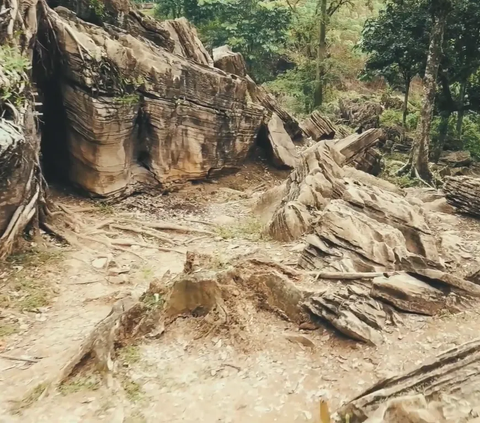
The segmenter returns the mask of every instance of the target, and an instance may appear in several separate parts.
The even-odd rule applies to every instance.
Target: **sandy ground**
[[[245,167],[239,174],[226,177],[215,183],[191,184],[176,192],[157,197],[134,196],[114,206],[93,206],[93,210],[78,213],[93,225],[121,216],[153,222],[167,221],[214,233],[169,233],[177,251],[167,252],[135,245],[119,251],[85,240],[81,248],[61,245],[45,238],[47,246],[35,245],[43,253],[32,261],[29,255],[14,258],[0,268],[0,397],[0,422],[201,422],[205,423],[228,422],[318,422],[319,398],[327,398],[331,410],[385,376],[407,369],[444,350],[478,336],[480,325],[476,310],[433,318],[405,314],[398,326],[391,326],[385,333],[385,342],[377,347],[366,346],[340,337],[329,328],[304,331],[272,314],[258,309],[253,301],[244,303],[244,311],[249,323],[240,332],[225,327],[204,337],[198,336],[202,318],[179,318],[157,339],[146,339],[118,353],[116,376],[112,386],[106,387],[94,372],[72,377],[68,384],[53,392],[45,390],[44,381],[61,369],[98,322],[108,314],[115,300],[130,295],[140,295],[152,281],[167,272],[181,273],[187,249],[211,254],[222,264],[237,255],[262,251],[275,261],[294,266],[299,256],[299,242],[283,244],[259,236],[259,217],[252,214],[251,205],[257,195],[281,181],[287,175],[269,170],[258,164]],[[452,242],[461,252],[463,262],[455,254],[447,264],[454,270],[470,266],[478,254],[480,235],[478,223],[468,219],[434,215],[431,222],[437,230],[439,243]],[[73,210],[92,208],[91,202],[58,190],[55,199]],[[95,265],[104,258],[129,271],[120,277],[110,277]],[[37,303],[25,302],[37,293],[30,285],[47,290],[49,297]],[[288,340],[290,334],[302,335],[312,341],[311,348]],[[146,241],[135,234],[130,235],[140,243]]]

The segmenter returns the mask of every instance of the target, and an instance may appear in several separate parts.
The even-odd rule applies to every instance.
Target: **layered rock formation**
[[[62,58],[61,88],[67,121],[67,142],[70,162],[69,179],[90,193],[105,196],[124,191],[135,179],[136,168],[143,167],[164,187],[186,180],[204,178],[216,171],[237,166],[246,157],[265,118],[265,108],[249,101],[246,81],[205,66],[204,54],[195,62],[156,46],[144,39],[126,34],[112,27],[106,30],[86,23],[67,13],[58,14],[52,11],[51,19]],[[191,42],[181,42],[187,56],[200,50],[192,47],[201,42],[186,30],[177,34],[190,34]],[[168,24],[185,29],[184,21]]]
[[[474,216],[480,217],[480,178],[475,178],[467,176],[459,176],[455,177],[447,177],[444,187],[444,190],[446,194],[446,198],[448,203],[453,206],[460,212]]]
[[[381,331],[393,318],[398,311],[432,316],[446,310],[456,312],[480,297],[480,289],[476,284],[444,272],[444,261],[440,257],[435,236],[428,223],[422,206],[406,198],[397,188],[371,183],[371,177],[350,179],[348,175],[359,175],[360,171],[351,172],[344,166],[349,157],[352,139],[344,141],[323,141],[305,151],[300,163],[281,187],[268,192],[261,202],[264,210],[272,210],[272,215],[267,225],[270,236],[282,241],[291,241],[303,237],[306,244],[298,264],[314,275],[318,285],[324,287],[322,292],[307,299],[304,304],[310,314],[328,322],[345,335],[357,340],[377,344],[382,340]],[[368,145],[368,136],[377,131],[373,129],[355,139],[359,145]],[[331,281],[342,280],[340,284]]]

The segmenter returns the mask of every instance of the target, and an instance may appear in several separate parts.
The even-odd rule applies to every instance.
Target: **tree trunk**
[[[327,13],[327,0],[320,0],[320,12],[319,35],[317,50],[316,71],[316,77],[314,99],[314,107],[320,107],[323,103],[324,86],[323,82],[324,72],[324,62],[326,54],[326,37]]]
[[[460,92],[460,96],[458,106],[458,113],[456,127],[456,137],[461,140],[462,133],[463,123],[465,112],[464,108],[465,104],[465,96],[467,88],[468,82],[468,80],[465,80],[461,85]]]
[[[413,146],[409,160],[406,166],[400,170],[400,174],[409,172],[412,177],[417,177],[431,185],[433,178],[428,165],[429,157],[430,135],[436,91],[438,71],[442,55],[442,48],[447,15],[447,10],[443,8],[436,13],[430,39],[430,44],[424,80],[424,95],[421,113],[421,119],[419,127],[419,136]]]
[[[39,207],[44,199],[44,186],[39,163],[40,147],[40,139],[34,104],[35,93],[30,82],[31,72],[26,69],[16,77],[6,72],[0,62],[0,81],[7,81],[10,96],[0,100],[0,261],[12,252],[16,240],[33,219],[43,220],[44,214]],[[27,2],[13,1],[8,5],[14,13],[7,15],[6,25],[0,28],[0,45],[9,45],[18,57],[31,61],[33,53],[32,48],[37,29],[37,20],[35,14],[37,6],[37,1]]]
[[[408,104],[410,91],[411,79],[410,77],[409,77],[405,79],[406,84],[406,89],[404,99],[403,109],[402,124],[402,136],[404,140],[407,131],[406,122],[408,114]]]
[[[448,133],[448,129],[450,117],[452,113],[450,110],[441,114],[441,120],[439,128],[439,137],[437,142],[434,148],[432,159],[436,164],[440,158],[441,154],[443,150]]]

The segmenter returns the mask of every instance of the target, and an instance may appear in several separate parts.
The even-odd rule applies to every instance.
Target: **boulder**
[[[448,166],[456,168],[467,167],[471,165],[473,161],[471,155],[470,151],[444,151],[441,155],[440,159],[440,163],[444,164]]]
[[[319,141],[325,139],[343,138],[349,134],[344,129],[336,127],[330,120],[330,119],[321,115],[318,111],[314,111],[309,117],[302,122],[301,127],[304,132],[315,141]]]
[[[299,155],[290,137],[285,129],[282,120],[274,112],[267,126],[269,143],[272,149],[273,164],[279,167],[283,167],[294,168],[298,161]]]
[[[41,186],[38,177],[38,152],[40,145],[40,140],[37,133],[32,112],[26,111],[24,116],[25,122],[24,131],[9,121],[0,118],[0,261],[12,252],[16,238],[25,228],[37,211],[37,206],[41,193]]]
[[[369,129],[375,128],[379,128],[380,124],[380,116],[383,112],[383,108],[380,104],[370,101],[362,99],[340,99],[339,102],[340,116],[348,125],[354,128],[356,132],[361,133]]]
[[[321,142],[303,152],[300,162],[287,180],[283,192],[283,198],[278,204],[268,224],[268,229],[271,236],[277,239],[285,241],[296,239],[309,230],[313,221],[315,210],[321,210],[327,205],[331,198],[340,198],[344,192],[341,180],[344,172],[338,163],[343,163],[344,158],[333,146],[332,142]],[[264,202],[263,208],[268,208]]]
[[[304,134],[297,120],[288,112],[282,107],[278,103],[274,96],[265,89],[264,87],[256,85],[254,81],[249,77],[247,76],[250,97],[252,101],[261,105],[267,110],[272,113],[275,113],[282,121],[286,131],[294,142],[302,142],[304,138]]]
[[[378,129],[370,129],[361,134],[353,134],[336,142],[335,147],[345,156],[346,160],[345,164],[354,166],[355,168],[374,175],[378,175],[381,170],[381,164],[382,156],[379,151],[373,148],[379,141],[383,134],[382,130]]]
[[[236,53],[231,50],[229,46],[221,46],[213,50],[213,54],[214,66],[226,72],[242,77],[246,77],[247,75],[246,63],[243,57],[240,53]]]
[[[480,383],[480,340],[476,339],[450,349],[435,357],[430,358],[416,368],[380,381],[347,403],[338,410],[339,417],[345,421],[346,416],[351,423],[361,423],[366,421],[373,423],[420,423],[453,423],[463,421],[471,421],[473,412],[478,403],[478,395]]]
[[[454,177],[447,177],[444,186],[444,190],[447,202],[459,212],[471,215],[476,217],[480,217],[480,178],[476,178],[467,176],[458,176]]]
[[[167,20],[160,23],[159,26],[167,31],[174,43],[173,53],[177,54],[185,58],[206,66],[212,67],[214,66],[214,62],[198,37],[195,27],[184,18],[181,18],[173,20]]]
[[[159,47],[140,37],[134,37],[112,27],[107,30],[83,22],[74,17],[63,18],[52,10],[51,20],[62,58],[59,83],[66,112],[66,142],[68,147],[69,179],[91,195],[107,196],[121,193],[135,183],[135,168],[141,167],[154,177],[150,179],[165,188],[188,180],[206,178],[211,174],[226,169],[235,169],[246,157],[264,120],[264,107],[249,101],[248,82],[207,66],[200,66],[193,61]],[[181,20],[170,23],[181,35],[175,44],[180,43],[185,52],[193,51],[196,35],[187,36],[190,26]]]

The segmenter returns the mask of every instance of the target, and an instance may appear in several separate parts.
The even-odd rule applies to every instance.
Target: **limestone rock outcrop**
[[[135,181],[138,168],[146,169],[153,180],[165,187],[187,180],[204,178],[215,172],[237,167],[247,155],[265,118],[265,111],[263,107],[250,101],[248,95],[248,85],[246,81],[207,66],[206,52],[192,61],[192,52],[203,52],[197,48],[195,35],[189,32],[189,27],[182,19],[168,24],[180,34],[174,45],[184,47],[183,55],[172,53],[140,37],[135,37],[109,26],[108,30],[88,24],[73,16],[61,16],[53,11],[51,20],[62,59],[60,80],[62,99],[66,112],[66,139],[70,164],[69,177],[71,181],[93,195],[108,196],[124,190]]]

